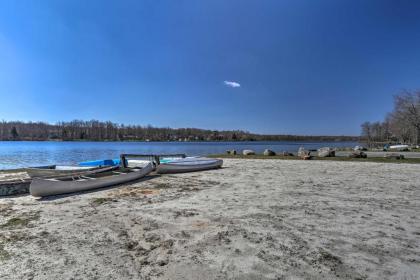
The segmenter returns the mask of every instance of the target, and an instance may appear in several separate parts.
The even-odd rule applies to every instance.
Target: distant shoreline
[[[321,143],[342,142],[360,142],[360,140],[331,140],[327,139],[319,140],[310,139],[304,140],[190,140],[186,141],[164,140],[152,140],[148,141],[144,140],[86,140],[77,139],[73,140],[53,140],[55,139],[41,140],[35,139],[31,140],[27,139],[12,140],[0,140],[0,142],[112,142],[121,143],[126,142],[159,143],[230,143],[251,142],[256,143],[260,142],[264,143],[265,142],[313,142],[317,143],[317,142]]]
[[[41,122],[24,122],[16,121],[0,122],[0,140],[41,141],[126,141],[165,142],[169,141],[178,142],[193,142],[256,141],[320,141],[331,142],[360,141],[360,136],[333,135],[301,135],[279,134],[259,134],[241,130],[216,130],[193,128],[179,128],[159,127],[136,125],[127,125],[93,120],[89,121],[76,120],[68,122],[60,122],[53,124]]]

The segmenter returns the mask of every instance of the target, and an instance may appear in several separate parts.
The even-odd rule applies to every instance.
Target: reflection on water
[[[288,142],[284,141],[276,142],[34,142],[20,141],[14,142],[0,141],[0,169],[7,169],[32,166],[55,164],[75,164],[81,161],[89,160],[113,158],[118,158],[120,153],[139,153],[143,154],[174,153],[184,153],[188,155],[201,155],[225,153],[226,150],[235,149],[239,152],[244,149],[251,149],[260,154],[266,148],[279,152],[285,151],[296,152],[299,147],[303,146],[308,149],[316,149],[323,146],[338,147],[349,147],[357,145],[357,142]]]

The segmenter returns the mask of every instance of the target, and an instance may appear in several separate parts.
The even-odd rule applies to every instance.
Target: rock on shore
[[[245,155],[255,155],[255,152],[252,150],[243,150],[242,154]]]

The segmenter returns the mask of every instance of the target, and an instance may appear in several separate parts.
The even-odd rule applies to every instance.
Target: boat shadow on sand
[[[145,177],[122,184],[115,185],[106,187],[98,188],[84,191],[68,193],[66,194],[54,195],[45,197],[35,198],[36,200],[41,202],[46,201],[52,201],[70,197],[81,195],[103,191],[129,186],[134,184],[151,180],[155,178],[161,177],[163,175],[157,174],[153,174]],[[141,186],[138,187],[141,188]]]

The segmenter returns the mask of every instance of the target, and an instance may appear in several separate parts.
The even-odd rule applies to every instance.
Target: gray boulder
[[[308,151],[304,149],[306,148],[303,147],[300,147],[298,150],[298,156],[301,157],[311,152]]]
[[[300,147],[298,151],[298,157],[303,158],[301,159],[307,160],[312,158],[311,153],[310,151],[304,149],[304,147]]]
[[[263,153],[264,156],[275,156],[276,154],[275,152],[269,149],[265,149]]]
[[[242,151],[243,155],[247,156],[248,155],[255,155],[255,152],[253,150],[249,150],[247,149]]]
[[[226,153],[230,155],[236,155],[237,153],[237,151],[235,150],[227,150]]]
[[[335,150],[329,147],[325,147],[318,149],[318,157],[335,157]]]
[[[362,151],[358,150],[360,151],[354,151],[348,156],[351,158],[367,158],[367,154]]]
[[[388,159],[396,159],[398,160],[403,159],[405,158],[403,154],[393,153],[389,154],[386,154],[384,157]]]

